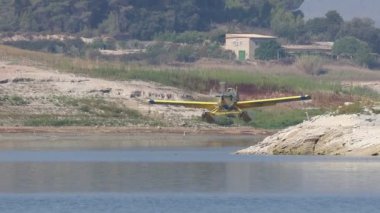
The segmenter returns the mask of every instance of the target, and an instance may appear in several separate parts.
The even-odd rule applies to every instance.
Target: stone
[[[380,127],[379,122],[374,122],[380,120],[380,115],[373,114],[360,116],[352,115],[341,115],[333,116],[329,115],[316,117],[313,122],[304,122],[296,126],[290,127],[264,139],[263,141],[253,146],[243,150],[238,151],[237,154],[260,154],[303,155],[338,155],[361,156],[375,156],[374,153],[380,153],[380,140],[376,139],[380,133]]]

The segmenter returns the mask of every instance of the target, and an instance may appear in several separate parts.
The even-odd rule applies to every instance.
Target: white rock
[[[317,154],[334,155],[367,156],[376,155],[380,155],[380,128],[379,121],[380,115],[373,114],[371,115],[339,115],[335,116],[327,115],[314,117],[311,122],[306,121],[300,124],[283,130],[273,135],[266,138],[261,142],[254,146],[238,151],[237,154],[299,154],[303,155],[310,154],[319,155]]]

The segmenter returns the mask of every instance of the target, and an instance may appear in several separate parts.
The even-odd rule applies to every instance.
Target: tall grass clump
[[[22,97],[15,95],[10,96],[6,95],[4,96],[0,96],[0,106],[6,103],[13,106],[21,106],[29,104],[30,102],[26,100]]]
[[[248,125],[258,128],[271,129],[281,129],[301,123],[306,120],[307,120],[308,116],[312,117],[313,116],[324,114],[326,110],[320,109],[305,110],[295,109],[274,109],[276,110],[270,109],[253,109],[248,111],[250,116],[252,120]]]
[[[55,96],[50,98],[51,101],[55,103],[56,106],[64,107],[71,106],[76,108],[81,112],[100,117],[108,117],[136,119],[144,117],[136,110],[131,109],[122,105],[107,101],[102,98],[74,98],[66,96]]]
[[[307,74],[315,76],[316,75],[320,75],[326,73],[326,71],[324,68],[325,60],[318,56],[306,55],[302,55],[296,59],[296,66],[301,70]]]
[[[361,97],[366,97],[371,99],[375,101],[380,101],[380,93],[370,88],[361,86],[355,86],[348,89],[346,89],[346,93],[350,93],[350,95],[355,95]]]

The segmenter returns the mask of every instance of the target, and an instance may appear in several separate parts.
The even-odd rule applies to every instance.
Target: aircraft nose
[[[301,95],[301,100],[310,100],[311,98],[311,96],[309,95],[303,95],[302,97]]]

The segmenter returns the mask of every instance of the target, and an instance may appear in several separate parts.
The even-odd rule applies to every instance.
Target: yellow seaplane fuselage
[[[251,108],[266,106],[274,105],[278,103],[297,101],[310,100],[312,96],[306,95],[294,96],[275,98],[255,100],[240,101],[238,94],[236,90],[232,88],[228,88],[225,92],[218,96],[220,101],[211,102],[197,101],[187,101],[165,100],[156,100],[150,99],[148,104],[157,104],[172,105],[188,107],[195,108],[200,108],[208,110],[202,114],[202,118],[209,122],[213,122],[215,116],[237,116],[247,122],[252,121],[248,114],[244,109]]]

